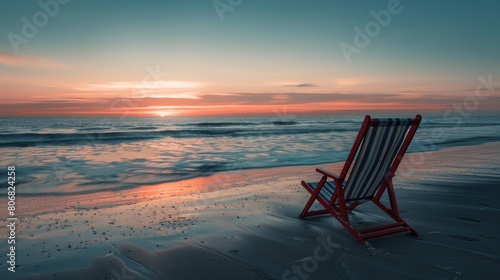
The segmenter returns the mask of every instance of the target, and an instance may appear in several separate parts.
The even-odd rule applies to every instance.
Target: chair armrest
[[[341,180],[339,176],[333,173],[328,171],[321,168],[317,168],[316,171],[321,174],[330,178],[336,181],[341,182]]]

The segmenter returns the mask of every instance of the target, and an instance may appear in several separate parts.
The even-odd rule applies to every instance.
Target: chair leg
[[[327,179],[327,177],[325,176],[323,176],[319,183],[314,192],[311,193],[311,197],[310,198],[303,209],[299,217],[302,218],[306,217],[308,211],[316,199],[319,193],[319,192],[325,183]],[[302,181],[302,185],[306,184],[304,183],[306,182]]]
[[[313,195],[311,195],[310,199],[308,201],[302,211],[300,215],[299,216],[300,218],[304,218],[306,215],[308,211],[314,202],[314,200],[317,198]]]
[[[312,216],[328,214],[330,212],[326,210],[317,210],[315,211],[310,211],[305,213],[304,216],[304,217],[301,216],[301,218],[307,217]]]
[[[340,213],[338,213],[334,211],[330,211],[330,212],[335,219],[353,236],[356,240],[362,244],[366,244],[366,240],[360,235],[360,233],[353,228],[347,220],[347,222],[342,219]]]
[[[378,193],[372,201],[376,205],[389,216],[398,223],[400,228],[399,231],[397,229],[391,230],[377,234],[372,234],[374,237],[392,233],[404,231],[408,231],[409,234],[415,236],[419,236],[416,230],[412,228],[409,224],[400,217],[397,203],[393,186],[392,180],[387,180],[386,188],[388,195],[391,209],[387,207],[387,206],[380,202],[381,193]]]
[[[312,191],[311,196],[299,216],[300,218],[304,218],[310,216],[325,214],[330,213],[333,217],[339,221],[342,226],[359,242],[362,244],[365,244],[366,240],[351,226],[348,218],[347,211],[354,209],[360,203],[353,203],[347,207],[344,200],[344,207],[334,207],[333,205],[338,196],[335,192],[330,202],[326,202],[319,200],[317,201],[325,208],[321,210],[309,211],[309,210],[312,205],[317,198],[321,188],[325,183],[328,177],[324,176],[319,182],[317,187],[314,192],[302,181],[302,185],[311,193]]]
[[[355,203],[352,203],[348,206],[345,208],[349,211],[350,211],[356,208],[359,204],[358,202],[353,202]]]

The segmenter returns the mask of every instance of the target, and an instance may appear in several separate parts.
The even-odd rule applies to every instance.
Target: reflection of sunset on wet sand
[[[64,264],[66,268],[50,278],[63,279],[79,277],[113,277],[112,271],[124,271],[141,279],[197,279],[207,274],[216,277],[239,274],[242,279],[254,279],[255,275],[279,278],[295,265],[302,268],[303,258],[314,255],[315,248],[321,245],[323,255],[329,252],[327,260],[317,263],[317,269],[309,275],[315,279],[329,279],[342,276],[346,269],[360,277],[373,270],[383,270],[390,278],[405,277],[409,275],[427,275],[444,278],[459,274],[467,278],[478,270],[495,270],[495,210],[498,206],[494,194],[499,171],[495,166],[499,148],[496,143],[481,146],[457,148],[413,156],[419,160],[424,159],[426,164],[416,167],[404,159],[401,169],[406,171],[396,178],[398,201],[405,216],[420,232],[421,237],[417,238],[401,234],[369,241],[372,247],[362,246],[329,217],[301,220],[297,216],[308,197],[297,182],[302,179],[311,180],[316,179],[315,166],[301,166],[219,173],[211,176],[125,190],[74,195],[48,195],[21,197],[19,201],[23,242],[19,247],[19,251],[31,250],[29,254],[23,257],[23,268],[48,275],[55,262]],[[371,206],[355,212],[353,219],[356,224],[377,223],[381,216]],[[466,151],[474,151],[470,165],[461,161],[459,155]],[[383,268],[386,261],[404,263],[406,268]],[[196,270],[186,270],[184,263],[197,260]],[[338,171],[342,163],[324,165],[326,169]],[[471,181],[475,174],[481,174],[482,179]],[[448,262],[449,268],[444,270],[438,266]],[[131,260],[140,264],[142,268],[138,270]],[[83,270],[78,263],[89,263]],[[475,185],[474,190],[468,187],[471,183]],[[108,253],[100,253],[102,248]]]

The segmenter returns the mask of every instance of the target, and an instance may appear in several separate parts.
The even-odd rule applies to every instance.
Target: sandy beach
[[[118,191],[71,195],[18,196],[17,203],[16,273],[7,272],[7,229],[3,226],[0,262],[0,279],[294,279],[496,279],[500,273],[500,203],[498,199],[500,192],[500,142],[476,146],[458,147],[432,152],[408,154],[394,181],[401,214],[419,233],[420,238],[399,234],[369,240],[369,244],[361,245],[330,216],[299,220],[298,216],[309,195],[299,184],[302,179],[317,181],[320,177],[314,172],[315,166],[302,166],[232,171],[195,179]],[[369,202],[352,213],[353,225],[364,226],[386,219]],[[343,163],[330,163],[321,166],[338,173]],[[6,206],[6,198],[2,197],[0,203]]]

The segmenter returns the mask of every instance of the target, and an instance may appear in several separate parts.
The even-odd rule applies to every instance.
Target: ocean
[[[131,117],[121,118],[72,117],[48,118],[0,118],[0,166],[16,166],[17,193],[42,194],[81,193],[105,190],[115,190],[209,175],[215,172],[236,172],[243,169],[316,164],[344,161],[352,145],[364,116],[305,116],[277,115],[268,117],[222,117],[188,118],[171,117],[143,118]],[[431,151],[453,146],[476,145],[487,142],[500,141],[500,117],[474,116],[464,118],[447,118],[440,116],[428,117],[424,115],[422,123],[410,147],[409,152]]]

